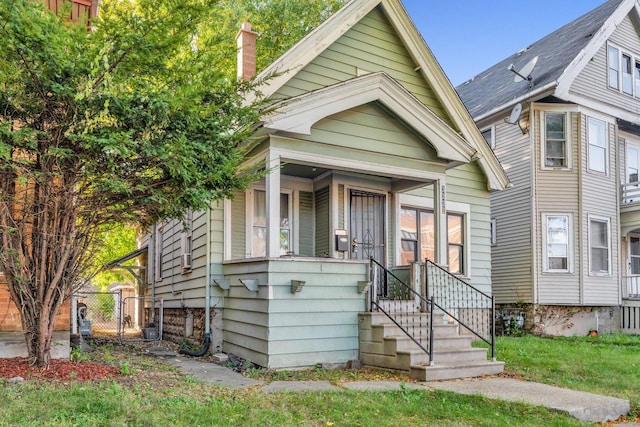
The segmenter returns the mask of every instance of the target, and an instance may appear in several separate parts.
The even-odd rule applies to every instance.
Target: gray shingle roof
[[[557,81],[570,64],[587,45],[593,36],[613,13],[623,0],[610,0],[600,6],[541,39],[528,47],[496,64],[468,81],[456,87],[460,97],[474,119],[529,93],[533,94],[551,83]],[[533,88],[526,81],[514,82],[515,74],[506,69],[512,63],[516,70],[520,70],[531,60],[538,55],[537,64],[531,74],[533,78]]]

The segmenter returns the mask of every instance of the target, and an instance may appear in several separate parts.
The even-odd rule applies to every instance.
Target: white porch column
[[[280,257],[280,157],[271,153],[267,156],[267,170],[269,171],[265,178],[266,190],[267,222],[267,244],[266,257]]]
[[[433,196],[434,202],[435,237],[435,262],[441,266],[446,268],[448,265],[448,245],[446,203],[446,185],[444,179],[438,179],[433,182],[434,192]]]

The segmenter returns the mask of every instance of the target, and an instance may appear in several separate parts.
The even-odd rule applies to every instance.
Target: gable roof
[[[471,146],[439,117],[429,109],[399,83],[383,71],[362,76],[288,99],[274,106],[274,112],[265,121],[265,128],[309,135],[314,124],[324,118],[342,111],[372,102],[379,102],[420,135],[431,143],[441,158],[456,162],[471,162],[477,151]]]
[[[561,98],[567,95],[570,84],[577,75],[604,43],[619,23],[635,5],[635,0],[609,0],[600,6],[491,67],[456,88],[461,98],[474,119],[479,120],[501,111],[518,102],[528,99],[538,99],[551,94]],[[535,57],[539,58],[532,72],[532,85],[526,81],[514,82],[515,74],[507,69],[512,63],[515,70],[520,70]]]
[[[498,190],[506,188],[509,184],[508,178],[491,149],[486,143],[454,89],[399,0],[352,0],[301,40],[257,76],[258,81],[267,80],[257,90],[264,96],[269,97],[273,95],[307,65],[375,8],[380,6],[417,66],[416,70],[431,87],[443,106],[447,115],[459,130],[462,137],[476,153],[475,157],[486,175],[489,189]]]

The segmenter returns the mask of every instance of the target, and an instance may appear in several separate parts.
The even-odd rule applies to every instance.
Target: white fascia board
[[[277,148],[271,150],[272,155],[279,156],[282,162],[300,162],[304,164],[319,164],[329,168],[364,173],[371,175],[377,175],[385,177],[413,179],[420,180],[426,182],[430,182],[436,179],[442,179],[447,175],[429,171],[388,165],[333,157],[319,154],[304,153],[292,150]]]
[[[432,144],[441,158],[468,163],[473,160],[477,152],[458,134],[452,129],[438,116],[430,110],[402,86],[386,74],[381,72],[365,75],[290,99],[275,107],[275,113],[265,118],[265,127],[274,130],[310,135],[313,124],[326,117],[354,107],[377,101],[384,105],[393,113],[416,132]]]

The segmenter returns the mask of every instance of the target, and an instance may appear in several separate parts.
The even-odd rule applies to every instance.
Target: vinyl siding
[[[415,71],[416,65],[381,9],[377,7],[319,55],[277,92],[276,97],[286,98],[327,86],[356,77],[359,70],[366,72],[384,71],[399,82],[435,113],[451,124],[440,101],[419,72]]]
[[[582,298],[582,305],[617,305],[619,301],[618,295],[619,291],[618,280],[620,260],[618,252],[619,230],[617,207],[617,187],[615,161],[615,128],[614,124],[608,124],[608,163],[607,167],[608,175],[588,170],[588,149],[587,116],[581,115],[582,141],[581,165],[583,170],[581,191],[582,213],[581,221],[583,225],[580,235],[583,243],[582,256],[583,281]],[[605,276],[590,274],[590,252],[589,215],[610,219],[610,261],[611,267],[610,274]]]
[[[633,112],[640,112],[640,94],[634,97],[608,87],[607,62],[607,44],[605,43],[577,77],[570,88],[570,93],[577,94],[607,105]],[[622,50],[635,56],[640,60],[640,38],[637,31],[630,18],[627,15],[609,38],[610,42]]]
[[[357,314],[365,309],[365,294],[357,294],[357,282],[365,279],[367,263],[329,260],[321,262],[297,259],[250,262],[224,265],[224,270],[232,285],[227,298],[224,313],[224,351],[231,352],[265,367],[277,368],[313,365],[319,363],[343,363],[358,358],[358,323]],[[251,292],[238,282],[238,278],[256,278],[260,285],[258,292]],[[291,279],[306,281],[303,289],[297,293],[291,293]]]
[[[532,198],[531,173],[532,151],[529,135],[523,135],[518,126],[498,122],[495,126],[495,153],[508,175],[512,187],[500,192],[491,193],[491,217],[497,220],[497,243],[491,248],[492,260],[492,280],[493,294],[498,304],[521,302],[532,302],[533,297],[532,256]]]
[[[542,304],[562,304],[575,305],[580,303],[580,293],[579,272],[582,267],[579,255],[579,237],[580,231],[578,189],[580,163],[578,161],[578,114],[569,112],[570,128],[570,144],[571,170],[545,170],[541,168],[543,143],[541,139],[540,118],[543,113],[535,110],[534,118],[535,133],[534,140],[535,154],[534,158],[536,218],[535,237],[537,250],[535,255],[536,263],[535,267],[537,291],[536,302]],[[573,220],[571,226],[573,230],[573,267],[571,273],[543,273],[543,262],[545,254],[545,249],[542,244],[542,236],[545,230],[542,220],[543,213],[564,213],[571,214]]]

